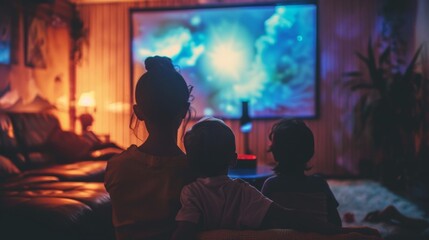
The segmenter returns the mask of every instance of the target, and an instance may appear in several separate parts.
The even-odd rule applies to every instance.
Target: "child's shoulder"
[[[236,179],[231,179],[231,182],[235,183],[233,184],[246,185],[246,186],[249,185],[249,183],[245,181],[244,180],[239,178],[234,178]]]
[[[328,183],[327,182],[324,176],[323,176],[319,174],[315,174],[307,176],[307,178],[310,182],[311,181],[315,183],[322,184],[324,185]]]
[[[292,188],[297,188],[300,186],[307,188],[312,186],[317,187],[322,187],[328,184],[327,183],[326,181],[322,176],[318,175],[308,175],[310,176],[303,175],[299,176],[289,175],[275,175],[265,180],[264,185],[266,187],[281,187],[288,186]]]
[[[239,192],[259,192],[255,187],[248,182],[244,180],[238,178],[236,179],[232,179],[231,184],[232,186],[229,187],[230,191],[238,193]]]
[[[195,181],[188,184],[183,188],[185,192],[206,191],[212,191],[216,189],[222,189],[226,191],[234,191],[239,189],[248,188],[253,188],[249,183],[243,180],[238,178],[236,179],[232,179],[226,176],[221,177],[199,178],[198,177]]]

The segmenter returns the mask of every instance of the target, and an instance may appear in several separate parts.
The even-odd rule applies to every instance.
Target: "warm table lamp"
[[[79,116],[80,123],[81,121],[82,132],[87,132],[92,124],[94,120],[93,116],[89,113],[89,109],[92,108],[95,110],[95,105],[96,107],[94,93],[95,92],[91,91],[89,92],[85,92],[80,95],[77,106],[85,108],[84,109],[86,110]]]

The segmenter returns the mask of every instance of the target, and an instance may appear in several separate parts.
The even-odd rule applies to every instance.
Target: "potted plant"
[[[401,187],[415,173],[418,159],[423,146],[428,146],[421,141],[428,141],[423,131],[428,123],[427,113],[428,109],[428,80],[420,73],[416,71],[416,66],[422,47],[417,50],[409,64],[405,66],[400,62],[393,63],[390,56],[391,48],[387,47],[377,57],[370,40],[368,44],[366,57],[360,53],[356,53],[357,57],[366,65],[366,75],[361,72],[353,72],[345,73],[346,85],[351,91],[359,93],[359,99],[354,108],[354,133],[357,140],[369,147],[374,166],[377,170],[377,174],[385,185],[396,188]]]

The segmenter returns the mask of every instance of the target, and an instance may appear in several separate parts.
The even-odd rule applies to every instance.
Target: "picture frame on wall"
[[[47,23],[42,19],[36,16],[32,15],[27,15],[25,18],[25,65],[29,67],[40,68],[47,68]]]
[[[12,55],[11,53],[12,49],[11,45],[12,25],[12,18],[11,14],[3,10],[0,10],[0,64],[7,65],[11,64],[11,59]]]

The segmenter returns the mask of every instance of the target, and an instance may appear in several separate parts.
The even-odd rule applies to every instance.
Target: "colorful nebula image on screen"
[[[133,87],[141,74],[145,72],[144,61],[147,57],[157,55],[170,57],[189,85],[193,86],[193,100],[191,104],[196,111],[197,117],[209,115],[224,118],[233,119],[240,118],[243,101],[249,101],[249,112],[252,118],[268,118],[289,117],[312,118],[316,116],[317,40],[317,6],[313,4],[294,5],[266,5],[181,9],[160,9],[135,11],[131,11],[132,29],[131,50],[133,65]]]
[[[11,60],[11,18],[10,14],[5,13],[3,10],[0,10],[0,64],[10,64]]]

